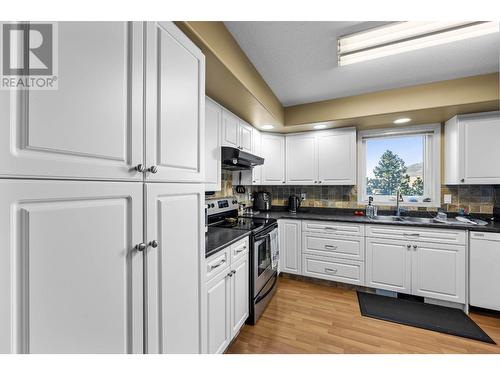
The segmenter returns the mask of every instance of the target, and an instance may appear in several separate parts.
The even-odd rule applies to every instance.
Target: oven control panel
[[[234,210],[238,210],[238,202],[236,198],[232,197],[223,198],[206,200],[205,202],[206,206],[207,204],[208,216]]]

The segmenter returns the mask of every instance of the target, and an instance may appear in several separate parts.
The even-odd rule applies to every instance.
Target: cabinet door
[[[318,181],[318,168],[317,157],[316,136],[314,132],[296,135],[286,136],[286,183],[294,185],[300,184],[303,185],[316,184]]]
[[[417,242],[412,247],[412,294],[432,298],[460,303],[465,303],[465,276],[466,272],[465,259],[465,246],[449,245],[445,245]]]
[[[318,144],[318,179],[320,183],[330,185],[352,185],[356,184],[356,129],[346,129],[323,132],[317,134]]]
[[[205,191],[221,191],[221,135],[222,111],[220,106],[207,97],[205,107]]]
[[[205,237],[204,232],[204,196],[203,185],[187,184],[146,184],[147,220],[146,239],[148,243],[154,240],[159,242],[158,248],[148,247],[146,253],[147,307],[147,353],[200,353],[200,305],[201,262],[204,258]]]
[[[231,305],[230,301],[231,297],[230,291],[231,287],[230,277],[226,271],[210,281],[207,285],[207,336],[207,350],[209,354],[216,354],[223,353],[231,341],[231,331],[230,327],[231,315]]]
[[[500,116],[498,115],[481,118],[464,119],[460,124],[461,129],[463,129],[461,140],[463,161],[463,178],[465,184],[500,184],[500,178],[500,147],[498,147],[498,141],[500,138]]]
[[[279,220],[278,224],[279,226],[279,236],[280,240],[279,253],[280,270],[283,272],[293,274],[301,274],[301,249],[302,245],[301,236],[301,220]]]
[[[370,238],[366,238],[366,286],[381,289],[410,294],[411,292],[411,244],[403,241]]]
[[[252,153],[253,148],[252,147],[252,126],[249,125],[241,121],[239,123],[239,148],[247,152]]]
[[[249,271],[248,252],[243,258],[230,267],[234,272],[233,276],[231,278],[231,339],[236,336],[245,322],[249,315]]]
[[[262,156],[265,160],[262,169],[262,185],[270,185],[285,184],[285,136],[268,134],[262,134]]]
[[[223,110],[222,119],[222,145],[232,147],[238,148],[239,144],[239,119],[234,115],[226,110]]]
[[[252,132],[252,147],[253,149],[252,153],[258,156],[262,156],[262,145],[261,132],[253,127]],[[255,166],[252,170],[252,184],[255,185],[259,185],[261,184],[262,176],[262,165],[258,165],[260,166]]]
[[[157,173],[146,172],[146,179],[152,181],[183,182],[204,182],[204,150],[205,140],[204,136],[205,98],[205,58],[199,49],[171,22],[147,22],[146,88],[146,167],[157,166]]]
[[[58,22],[58,89],[49,91],[22,90],[0,92],[0,176],[28,177],[127,180],[142,180],[144,176],[133,168],[143,161],[142,93],[143,89],[142,22]]]
[[[0,285],[0,353],[143,353],[143,254],[133,248],[142,241],[143,205],[141,184],[121,182],[33,181],[2,180],[0,184],[0,237],[2,241],[0,269],[1,280]]]

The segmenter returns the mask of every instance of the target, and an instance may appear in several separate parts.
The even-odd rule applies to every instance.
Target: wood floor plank
[[[361,316],[355,290],[287,278],[280,278],[278,289],[276,294],[259,321],[255,326],[245,325],[238,336],[228,349],[226,353],[241,354],[289,354],[310,353],[389,354],[409,353],[428,354],[432,353],[467,354],[493,353],[500,354],[500,346],[472,340]],[[471,317],[495,342],[500,343],[500,317],[471,313]]]

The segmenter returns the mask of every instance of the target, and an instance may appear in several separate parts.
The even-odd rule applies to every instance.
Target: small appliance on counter
[[[371,196],[369,196],[368,200],[368,204],[366,207],[366,215],[367,217],[372,219],[377,216],[377,207],[373,205],[373,197]]]
[[[270,193],[261,191],[262,192],[258,192],[254,193],[254,202],[253,206],[254,210],[259,211],[269,211],[271,208],[271,195]]]
[[[288,201],[288,211],[291,213],[296,213],[298,208],[300,207],[301,202],[301,198],[295,195],[290,195]]]

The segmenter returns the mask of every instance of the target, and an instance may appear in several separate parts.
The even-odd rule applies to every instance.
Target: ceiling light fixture
[[[265,130],[269,130],[274,128],[274,126],[272,125],[263,125],[262,124],[261,129]]]
[[[324,124],[317,124],[312,127],[315,129],[325,129],[327,126]]]
[[[397,124],[401,124],[410,122],[412,120],[409,118],[401,118],[397,119],[392,123]]]
[[[388,25],[341,37],[338,40],[338,58],[339,66],[343,66],[364,61],[424,48],[494,33],[500,31],[500,22],[429,22],[409,21],[392,23]]]

